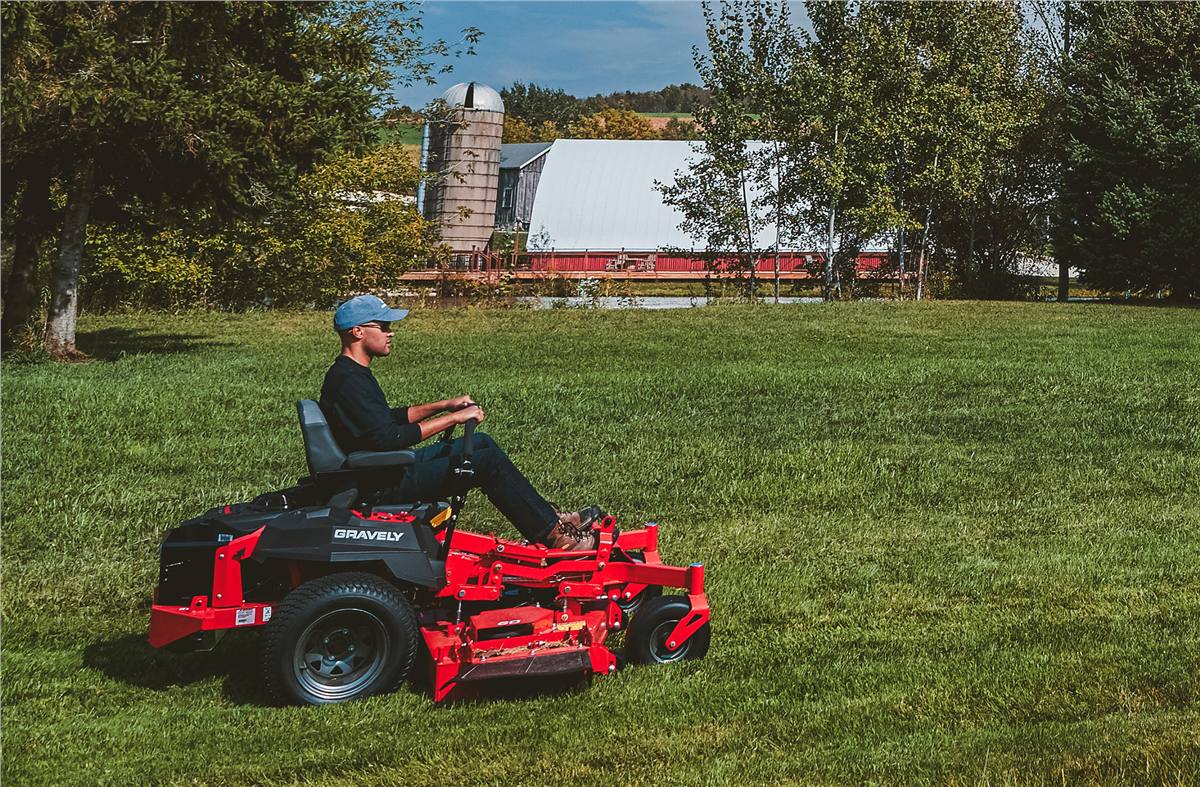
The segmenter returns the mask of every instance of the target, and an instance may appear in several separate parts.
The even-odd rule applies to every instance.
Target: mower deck
[[[600,524],[598,549],[575,553],[446,527],[434,534],[444,561],[444,583],[419,591],[418,629],[429,654],[434,701],[449,699],[462,684],[502,677],[572,673],[608,674],[617,671],[617,657],[606,645],[607,636],[626,627],[622,606],[634,605],[647,588],[674,587],[685,589],[690,609],[660,638],[666,651],[679,650],[710,618],[704,587],[704,568],[699,564],[683,567],[663,565],[658,550],[657,524],[617,534],[614,517],[606,516]],[[268,524],[219,544],[214,551],[212,596],[194,596],[189,605],[153,604],[149,642],[156,647],[229,629],[260,627],[270,622],[279,600],[248,602],[243,593],[243,565],[252,556]],[[411,527],[411,519],[386,512],[367,515],[351,512],[385,542],[389,525]],[[288,566],[296,585],[302,577],[300,566]]]

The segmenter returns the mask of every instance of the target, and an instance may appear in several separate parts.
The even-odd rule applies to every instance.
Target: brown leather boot
[[[598,543],[598,532],[589,527],[585,530],[577,528],[566,521],[560,521],[545,538],[546,545],[552,549],[575,551],[583,551],[596,550]]]
[[[559,517],[560,523],[565,523],[578,530],[590,530],[593,523],[603,518],[604,512],[597,506],[593,505],[577,511],[570,512],[556,511]]]

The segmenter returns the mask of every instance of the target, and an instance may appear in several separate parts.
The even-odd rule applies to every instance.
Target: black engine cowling
[[[265,496],[250,503],[239,503],[215,508],[165,533],[160,546],[160,571],[156,597],[159,604],[187,606],[196,595],[212,598],[215,553],[220,546],[265,527],[253,551],[242,564],[243,594],[246,601],[271,601],[282,597],[289,590],[287,563],[329,564],[333,570],[344,570],[346,565],[380,563],[395,580],[435,589],[444,582],[444,563],[438,560],[439,545],[433,534],[431,520],[445,518],[448,503],[436,503],[381,506],[358,512],[332,506],[292,508],[281,507]]]

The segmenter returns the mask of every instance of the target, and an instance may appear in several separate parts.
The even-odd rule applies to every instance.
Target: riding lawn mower
[[[419,657],[427,659],[434,702],[467,697],[480,681],[525,676],[615,673],[626,661],[643,665],[703,658],[711,640],[703,565],[670,566],[659,557],[657,524],[620,532],[612,515],[597,516],[598,545],[594,550],[570,551],[458,529],[466,497],[385,505],[364,504],[360,490],[416,461],[413,450],[343,453],[316,401],[301,400],[298,407],[309,472],[296,486],[211,510],[168,531],[160,546],[160,571],[151,614],[149,644],[176,651],[209,650],[226,631],[262,628],[261,668],[264,687],[274,701],[301,704],[337,703],[392,691],[409,678]],[[470,477],[474,421],[465,424],[465,451],[455,473]],[[684,595],[662,595],[663,588],[683,588]],[[623,650],[608,646],[623,631]]]

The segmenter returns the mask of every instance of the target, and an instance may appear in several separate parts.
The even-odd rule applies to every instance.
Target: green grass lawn
[[[419,310],[400,326],[395,353],[375,370],[396,404],[469,392],[487,405],[489,431],[552,499],[567,507],[600,501],[626,524],[658,519],[667,560],[707,563],[714,643],[705,661],[631,670],[566,691],[437,708],[415,691],[329,708],[266,708],[255,681],[253,637],[226,640],[212,655],[173,656],[143,644],[162,530],[213,506],[290,484],[305,468],[293,401],[316,394],[336,344],[323,312],[87,317],[79,342],[97,360],[83,365],[3,365],[3,782],[37,783],[665,784],[815,782],[1195,782],[1200,766],[1200,311],[1086,304],[880,303],[823,306],[722,306],[675,312]],[[479,494],[466,512],[464,527],[515,534]]]

